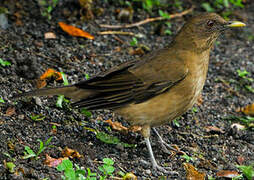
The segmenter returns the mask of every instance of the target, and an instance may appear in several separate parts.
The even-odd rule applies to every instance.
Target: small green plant
[[[135,147],[135,145],[133,144],[129,144],[121,142],[117,137],[110,135],[104,132],[96,132],[96,138],[105,143],[110,144],[119,144],[125,147]]]
[[[6,162],[6,166],[10,173],[14,173],[15,171],[15,169],[16,165],[12,162]]]
[[[108,177],[113,175],[113,173],[115,170],[114,166],[113,168],[114,162],[112,159],[108,158],[104,158],[103,161],[103,165],[98,167],[98,168],[103,174],[103,176],[99,178],[101,179],[99,180],[104,180],[108,178]]]
[[[25,146],[25,150],[23,158],[24,159],[34,158],[34,156],[37,160],[38,158],[38,156],[47,148],[52,147],[49,144],[51,141],[53,137],[50,137],[44,144],[43,141],[42,141],[38,139],[37,142],[38,140],[40,144],[38,152],[36,154],[29,146]]]
[[[193,107],[192,109],[192,113],[197,113],[198,112],[198,108],[197,107]]]
[[[30,118],[34,121],[41,121],[45,119],[46,117],[44,115],[40,114],[38,115],[30,115]]]
[[[85,115],[85,116],[89,118],[90,117],[92,116],[92,113],[86,109],[85,108],[81,108],[80,112]]]
[[[176,119],[175,120],[174,118],[173,123],[176,127],[180,127],[179,121],[178,123],[179,118]]]
[[[137,38],[133,37],[131,42],[130,43],[131,46],[138,46],[138,42]]]
[[[237,70],[237,72],[238,76],[243,80],[239,83],[245,87],[245,89],[246,89],[250,92],[254,93],[254,88],[249,84],[252,83],[254,80],[254,79],[249,77],[247,77],[251,75],[251,73],[245,70]]]
[[[6,61],[1,58],[0,59],[0,65],[4,67],[6,66],[10,66],[12,64],[8,61]]]
[[[47,17],[49,21],[50,20],[51,20],[52,17],[51,14],[54,8],[57,6],[58,0],[38,0],[38,3],[40,7],[41,15]]]
[[[248,166],[240,165],[242,166],[237,166],[237,168],[239,168],[242,172],[245,177],[249,180],[253,180],[254,178],[254,170],[253,165]]]
[[[60,108],[63,108],[63,102],[66,102],[68,104],[70,101],[68,99],[64,98],[64,95],[58,95],[57,102],[56,101],[56,106]],[[60,72],[62,76],[64,86],[70,85],[69,84],[69,83],[66,75],[62,72]]]
[[[208,12],[215,12],[217,10],[231,9],[238,8],[238,7],[242,8],[245,6],[242,4],[242,0],[215,0],[210,4],[209,2],[205,2],[200,5]],[[231,14],[231,11],[225,11],[230,14]]]
[[[159,10],[159,15],[164,18],[166,19],[170,19],[170,15],[168,13],[161,10]]]
[[[0,96],[0,103],[5,103],[4,98],[3,100]]]
[[[71,161],[68,159],[64,160],[63,159],[62,163],[57,166],[57,170],[60,171],[64,171],[64,176],[62,176],[62,179],[65,180],[86,180],[84,179],[91,180],[96,180],[96,173],[91,173],[90,168],[88,171],[88,176],[85,178],[86,171],[82,169],[77,165],[75,165],[75,169],[74,169],[72,161]]]
[[[193,161],[195,160],[191,157],[185,154],[181,156],[184,160],[185,158],[185,160],[187,163],[191,161]]]

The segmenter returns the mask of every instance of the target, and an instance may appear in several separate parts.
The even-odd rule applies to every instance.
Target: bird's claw
[[[165,174],[176,175],[178,175],[178,172],[174,171],[172,171],[171,167],[164,167],[160,166],[157,164],[154,165],[153,163],[153,169],[161,172]]]

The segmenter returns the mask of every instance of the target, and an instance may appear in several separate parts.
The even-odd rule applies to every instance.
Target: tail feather
[[[81,89],[75,86],[76,85],[70,85],[72,86],[68,86],[51,88],[40,89],[27,92],[26,92],[19,94],[13,96],[14,99],[23,97],[40,96],[46,96],[59,95],[63,95],[70,98],[75,101],[77,101],[81,99],[87,98],[89,96],[93,94],[91,90]]]

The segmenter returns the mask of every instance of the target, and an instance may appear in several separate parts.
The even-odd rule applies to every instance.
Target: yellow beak
[[[246,24],[239,21],[229,21],[227,25],[225,26],[228,27],[242,27],[246,26]]]

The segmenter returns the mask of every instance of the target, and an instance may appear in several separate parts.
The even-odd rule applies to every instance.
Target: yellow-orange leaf
[[[204,180],[205,178],[205,173],[199,172],[195,169],[195,167],[188,163],[185,163],[183,164],[186,171],[186,179],[189,180]]]
[[[79,154],[80,153],[75,150],[71,149],[67,147],[64,147],[66,148],[62,151],[62,155],[65,157],[76,158],[74,157],[79,158],[83,157]]]
[[[242,108],[240,108],[236,111],[238,112],[241,112],[245,114],[245,115],[254,116],[254,103],[253,103],[251,104],[250,104]]]
[[[111,119],[109,119],[104,122],[108,123],[112,128],[113,129],[119,131],[128,131],[128,128],[123,126],[121,123],[117,122],[112,122]]]
[[[70,35],[73,36],[81,37],[85,37],[85,38],[93,40],[94,38],[94,36],[93,36],[87,32],[84,31],[80,29],[70,25],[68,25],[63,22],[60,22],[58,23],[59,25],[62,29],[64,31]]]
[[[57,81],[63,80],[62,79],[61,73],[56,71],[57,70],[51,69],[50,68],[46,70],[43,75],[41,75],[39,79],[37,81],[37,88],[42,88],[46,86],[47,85],[47,81],[45,81],[53,77],[53,79],[55,79]]]
[[[61,158],[55,159],[57,158],[53,158],[47,154],[46,153],[46,157],[44,163],[44,164],[50,167],[56,167],[64,160],[69,158],[67,157]]]
[[[240,175],[239,174],[239,173],[235,171],[223,170],[220,171],[215,174],[219,177],[232,178],[233,178]]]

